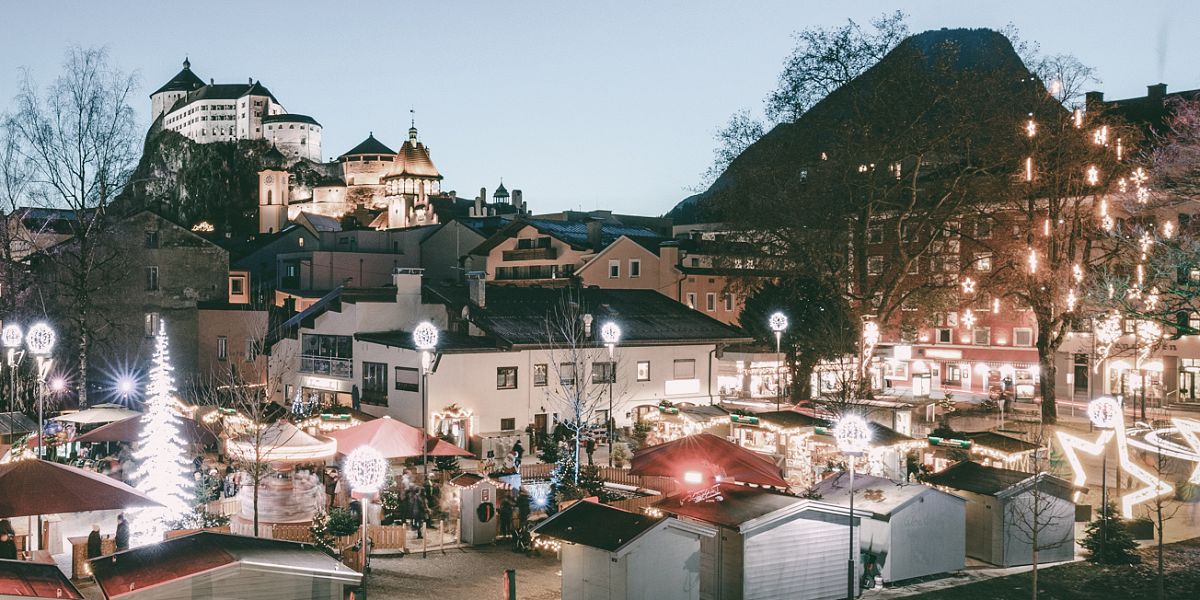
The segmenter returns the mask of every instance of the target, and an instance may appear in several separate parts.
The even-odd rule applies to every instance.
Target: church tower
[[[268,168],[258,172],[259,186],[259,233],[273,233],[281,231],[286,225],[288,220],[288,194],[290,173],[280,168]]]

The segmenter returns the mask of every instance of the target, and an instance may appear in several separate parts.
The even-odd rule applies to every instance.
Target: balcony
[[[329,376],[344,379],[353,379],[353,360],[346,358],[336,358],[301,355],[300,360],[300,372],[304,373]]]
[[[549,260],[557,259],[557,253],[555,248],[551,247],[543,248],[532,248],[508,250],[502,252],[503,261]]]

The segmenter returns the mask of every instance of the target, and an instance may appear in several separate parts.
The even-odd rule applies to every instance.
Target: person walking
[[[423,539],[424,535],[424,526],[428,513],[428,509],[425,501],[424,494],[420,486],[415,485],[409,488],[410,504],[410,516],[413,528],[416,530],[418,539]]]
[[[100,524],[94,524],[87,540],[87,558],[91,559],[101,556],[102,552],[102,539],[100,533]]]
[[[518,495],[516,503],[519,523],[519,529],[523,532],[527,527],[531,510],[531,497],[523,488]]]
[[[596,447],[596,443],[594,437],[588,436],[585,443],[585,449],[588,461],[588,466],[593,466],[594,462],[593,458]]]
[[[129,541],[130,533],[128,523],[124,514],[122,513],[117,516],[118,523],[115,536],[115,545],[118,552],[129,549]]]
[[[510,537],[512,534],[512,530],[514,511],[513,501],[509,494],[505,494],[501,501],[498,513],[500,534],[501,537]]]
[[[514,456],[514,467],[519,473],[525,450],[519,439],[512,447],[512,452]]]

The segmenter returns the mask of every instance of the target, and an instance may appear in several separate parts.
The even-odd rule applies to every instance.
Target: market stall
[[[927,437],[928,447],[921,451],[922,463],[935,472],[941,471],[955,463],[964,460],[972,460],[984,465],[1017,470],[1031,470],[1040,462],[1044,463],[1048,449],[1037,444],[1014,437],[990,431],[962,432],[951,437],[933,436]]]
[[[742,447],[768,456],[783,468],[785,479],[796,488],[807,488],[820,479],[819,474],[823,469],[819,468],[812,462],[815,427],[828,425],[825,421],[799,412],[787,410],[759,413],[752,415],[730,415],[730,420],[735,442]]]
[[[710,433],[722,436],[728,435],[730,429],[729,412],[718,406],[712,405],[659,405],[656,410],[646,413],[643,419],[652,427],[646,439],[649,445],[661,444],[698,433]]]

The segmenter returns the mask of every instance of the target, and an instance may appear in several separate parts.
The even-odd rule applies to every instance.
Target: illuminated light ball
[[[833,436],[839,449],[844,453],[861,454],[867,449],[871,439],[871,431],[867,423],[860,415],[845,415],[840,418],[833,428]]]
[[[117,381],[116,388],[118,392],[123,395],[129,395],[135,391],[135,383],[133,379],[127,376],[123,376]]]
[[[703,474],[698,471],[688,471],[683,474],[683,481],[688,484],[697,485],[701,484],[703,481]]]
[[[621,329],[615,322],[609,321],[604,324],[601,329],[601,338],[605,344],[614,345],[618,343],[621,337]]]
[[[64,378],[60,377],[55,377],[49,382],[49,386],[50,390],[54,393],[62,393],[66,388],[66,382]]]
[[[21,345],[23,338],[23,332],[20,326],[16,324],[5,325],[0,333],[0,343],[7,348],[16,348]]]
[[[773,332],[781,332],[787,329],[789,324],[788,317],[781,312],[776,312],[769,317],[769,325]]]
[[[1087,409],[1087,413],[1090,420],[1097,428],[1110,429],[1116,425],[1122,414],[1120,403],[1111,397],[1101,397],[1089,402]]]
[[[439,339],[439,333],[437,328],[431,323],[426,321],[419,324],[413,332],[413,341],[415,346],[421,350],[432,350],[437,346]]]
[[[38,323],[31,327],[26,336],[26,343],[30,351],[35,355],[48,355],[52,350],[56,341],[56,335],[53,329],[45,323]]]
[[[349,454],[343,464],[343,471],[353,491],[368,494],[377,492],[384,486],[388,463],[385,458],[376,450],[368,446],[363,446],[356,449]]]

